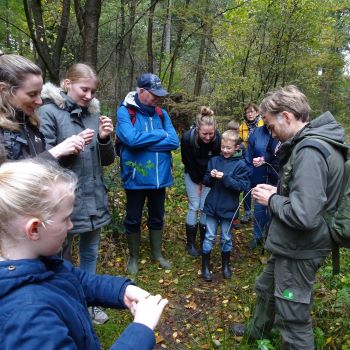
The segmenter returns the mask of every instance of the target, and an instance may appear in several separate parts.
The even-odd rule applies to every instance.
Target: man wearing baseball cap
[[[117,123],[116,134],[121,143],[120,152],[121,178],[126,194],[126,215],[124,221],[125,232],[129,250],[128,272],[135,275],[138,271],[138,265],[141,235],[141,223],[143,208],[147,198],[147,207],[148,211],[147,224],[149,232],[152,258],[157,261],[165,269],[171,268],[171,263],[162,256],[162,241],[164,220],[165,189],[173,184],[172,171],[172,160],[171,151],[177,149],[179,145],[177,134],[166,111],[157,106],[161,99],[169,93],[164,89],[158,76],[151,73],[144,73],[138,78],[136,91],[129,92],[117,111]]]

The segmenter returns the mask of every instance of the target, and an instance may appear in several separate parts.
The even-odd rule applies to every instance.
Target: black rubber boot
[[[210,271],[210,253],[206,254],[202,253],[202,278],[204,281],[211,282],[212,280],[212,275]]]
[[[163,257],[162,252],[162,242],[163,230],[149,230],[150,241],[151,253],[152,258],[160,263],[161,267],[165,269],[171,269],[172,266],[170,262]]]
[[[199,253],[195,246],[196,236],[198,225],[190,225],[186,224],[186,237],[187,241],[186,246],[186,250],[188,253],[190,255],[196,257],[201,255]]]
[[[206,225],[199,224],[200,241],[200,246],[199,253],[202,254],[202,252],[203,242],[205,238],[206,226]]]
[[[138,272],[139,249],[140,245],[140,233],[126,233],[126,237],[129,250],[129,259],[127,267],[128,272],[132,274],[137,274]]]
[[[222,258],[222,267],[223,277],[226,279],[230,279],[232,276],[232,272],[230,268],[230,251],[226,252],[222,252],[221,254]]]

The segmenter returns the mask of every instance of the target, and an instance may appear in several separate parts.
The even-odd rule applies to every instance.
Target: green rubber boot
[[[139,249],[140,245],[140,241],[141,237],[140,238],[140,233],[126,233],[126,237],[129,250],[129,259],[127,267],[128,272],[132,274],[137,274],[138,272]]]
[[[151,255],[153,259],[158,261],[163,269],[171,269],[172,265],[171,263],[162,256],[162,242],[163,230],[149,230],[150,239]]]

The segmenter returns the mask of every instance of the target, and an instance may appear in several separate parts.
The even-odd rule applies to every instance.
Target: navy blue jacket
[[[0,261],[0,329],[1,349],[6,350],[20,349],[31,350],[45,349],[54,350],[97,350],[101,349],[99,341],[95,333],[86,307],[96,305],[115,308],[125,308],[123,300],[126,287],[132,282],[128,279],[104,275],[92,275],[73,267],[70,263],[57,258],[43,258],[41,259],[31,259]],[[131,323],[121,335],[111,348],[115,350],[152,350],[155,342],[154,332],[144,325],[137,323]]]
[[[179,145],[179,141],[175,130],[167,113],[163,109],[163,122],[155,112],[153,116],[144,113],[135,101],[136,92],[130,92],[117,110],[117,125],[116,132],[117,136],[122,143],[120,151],[121,178],[125,189],[157,189],[173,185],[172,170],[172,158],[171,151],[177,149]],[[132,107],[135,111],[136,115],[136,119],[133,126],[128,111],[128,107]]]
[[[241,192],[249,189],[249,169],[242,156],[241,150],[239,150],[231,158],[224,158],[222,155],[214,157],[209,160],[207,172],[205,174],[203,183],[207,186],[211,188],[206,198],[203,211],[207,214],[219,218],[231,220],[239,204],[239,196]],[[224,173],[224,176],[220,179],[211,177],[210,172],[214,169]]]
[[[254,187],[258,184],[265,184],[276,185],[278,178],[278,160],[276,154],[276,147],[279,143],[278,140],[272,138],[269,131],[265,125],[255,129],[249,138],[248,143],[248,150],[246,158],[249,165],[251,174],[250,178],[251,182],[251,186]],[[253,167],[253,158],[257,157],[263,157],[268,164],[264,164],[258,167]]]

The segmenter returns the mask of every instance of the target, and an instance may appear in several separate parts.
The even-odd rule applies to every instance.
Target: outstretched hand
[[[150,295],[150,296],[142,300],[137,303],[133,303],[133,307],[135,311],[134,321],[142,324],[148,327],[153,330],[154,330],[158,323],[164,308],[168,303],[168,299],[164,299],[159,295],[154,296]]]
[[[133,304],[133,302],[137,302],[150,296],[150,293],[141,288],[134,285],[128,285],[125,291],[124,298],[124,304],[129,308],[133,315],[134,315],[133,308],[132,310]]]
[[[56,158],[58,158],[62,156],[72,155],[76,155],[80,153],[84,148],[85,142],[83,138],[81,136],[77,135],[72,135],[48,151]]]
[[[270,197],[277,192],[277,188],[274,186],[266,184],[260,184],[253,188],[252,193],[253,198],[260,204],[266,206],[268,206],[268,202]]]

